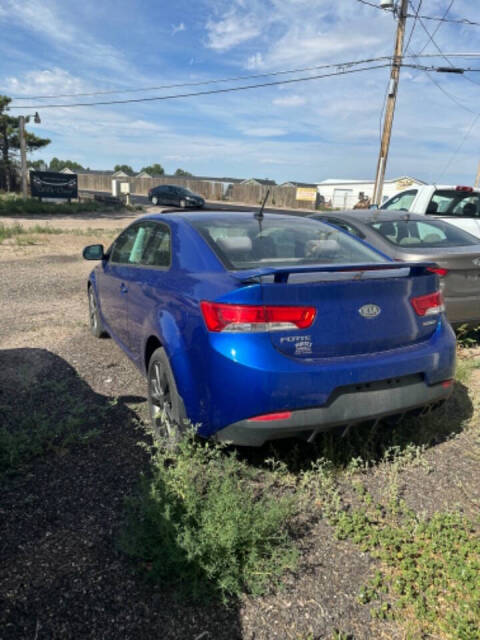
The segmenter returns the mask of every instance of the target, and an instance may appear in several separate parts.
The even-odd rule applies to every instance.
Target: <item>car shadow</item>
[[[44,349],[24,348],[0,350],[0,624],[2,640],[30,637],[39,640],[56,637],[77,638],[216,638],[228,640],[242,637],[237,601],[227,607],[216,597],[203,604],[189,603],[170,585],[151,585],[142,576],[142,562],[130,559],[119,550],[118,539],[126,521],[125,498],[138,491],[140,473],[149,474],[149,439],[130,406],[145,399],[134,396],[123,396],[114,401],[94,391],[64,359]],[[174,552],[181,558],[183,551],[179,546]],[[163,522],[163,531],[174,525]]]
[[[373,467],[384,461],[387,453],[395,448],[396,455],[400,455],[412,445],[428,449],[448,440],[452,435],[461,433],[472,416],[474,409],[467,388],[463,383],[456,381],[450,398],[438,408],[426,414],[406,417],[399,420],[385,419],[376,424],[371,421],[353,426],[346,431],[344,426],[318,434],[313,444],[300,439],[286,439],[269,442],[258,448],[237,448],[238,456],[254,466],[264,466],[267,460],[273,459],[284,463],[291,472],[298,473],[310,469],[312,464],[323,458],[330,462],[339,469],[348,467],[354,460],[361,459]]]

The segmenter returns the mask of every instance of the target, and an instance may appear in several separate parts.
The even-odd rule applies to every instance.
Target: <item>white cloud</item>
[[[251,136],[262,137],[275,137],[282,136],[287,134],[286,130],[280,128],[268,127],[254,127],[250,128],[247,128],[242,131],[245,135]]]
[[[182,21],[178,26],[172,25],[172,35],[174,35],[179,32],[185,31],[186,29],[185,25]]]
[[[264,61],[261,53],[257,52],[257,53],[248,57],[246,67],[251,70],[254,70],[259,68],[263,66]]]
[[[15,96],[30,95],[55,95],[67,93],[78,93],[85,92],[92,89],[91,85],[85,82],[81,79],[72,75],[64,69],[55,66],[54,68],[27,72],[22,78],[16,77],[8,77],[5,83],[7,92]]]
[[[19,24],[23,27],[39,34],[49,40],[52,46],[64,54],[79,59],[84,67],[95,67],[125,72],[131,68],[124,54],[111,45],[95,40],[88,31],[81,28],[72,18],[67,8],[53,0],[44,0],[40,3],[36,0],[4,0],[10,25]],[[0,13],[0,18],[4,17]]]
[[[274,105],[288,107],[296,107],[304,105],[307,101],[305,97],[297,95],[291,95],[287,96],[276,98],[272,101]]]
[[[250,14],[241,15],[236,9],[230,9],[220,20],[216,21],[212,19],[208,21],[206,26],[208,38],[207,42],[207,46],[212,49],[222,52],[226,51],[240,44],[258,36],[262,30],[262,26],[255,16]]]

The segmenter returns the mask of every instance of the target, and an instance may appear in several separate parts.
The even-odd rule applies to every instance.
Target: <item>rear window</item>
[[[232,219],[192,219],[191,223],[207,241],[228,269],[248,269],[260,266],[281,266],[319,264],[341,264],[385,262],[385,257],[366,246],[360,241],[341,231],[323,223],[296,217],[272,218],[265,216],[263,220],[256,220],[253,215]]]
[[[478,217],[480,214],[480,194],[462,191],[452,190],[440,190],[435,192],[426,212],[429,214],[449,215],[463,217]]]
[[[369,225],[380,234],[389,242],[394,245],[403,246],[410,248],[424,248],[449,247],[475,245],[480,242],[469,234],[458,228],[439,220],[426,222],[409,220],[399,220],[397,221],[377,221]]]

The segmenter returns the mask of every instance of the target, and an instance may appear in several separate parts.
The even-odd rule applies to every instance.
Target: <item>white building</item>
[[[317,188],[320,195],[324,198],[325,202],[331,202],[332,208],[351,209],[360,200],[360,194],[373,199],[374,181],[362,180],[327,179],[317,184]],[[396,194],[396,193],[413,185],[421,185],[425,184],[423,181],[409,176],[404,176],[389,180],[385,180],[384,185],[382,201],[387,199]]]

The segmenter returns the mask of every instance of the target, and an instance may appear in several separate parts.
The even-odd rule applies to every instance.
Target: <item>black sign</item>
[[[78,191],[77,174],[65,174],[56,172],[42,171],[30,171],[30,185],[32,197],[49,198],[57,198],[72,199],[78,197]]]

